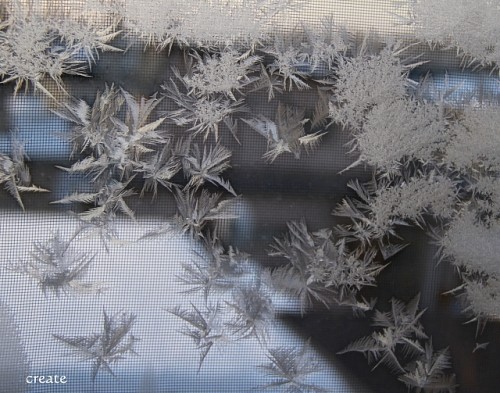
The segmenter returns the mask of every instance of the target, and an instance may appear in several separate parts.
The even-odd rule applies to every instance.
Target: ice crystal
[[[78,234],[78,232],[68,240],[64,240],[59,233],[55,234],[45,242],[36,242],[34,245],[34,250],[31,254],[31,260],[23,262],[12,267],[12,270],[25,274],[36,281],[41,289],[44,293],[53,292],[57,297],[61,293],[99,293],[105,289],[104,284],[99,282],[86,282],[85,277],[92,262],[95,256],[89,253],[76,250],[72,244]]]
[[[500,243],[496,240],[500,235],[500,222],[496,221],[492,222],[488,225],[478,221],[474,211],[463,211],[451,221],[446,231],[439,241],[441,249],[442,257],[449,259],[458,267],[464,268],[467,272],[480,272],[487,275],[492,275],[500,279],[500,267],[498,262],[500,253]]]
[[[79,357],[85,361],[92,361],[92,379],[95,380],[100,370],[103,370],[115,377],[115,375],[111,367],[114,363],[118,362],[130,354],[136,354],[134,350],[134,345],[138,339],[131,332],[137,316],[124,312],[113,315],[109,315],[103,310],[104,319],[101,333],[96,333],[85,336],[78,336],[72,337],[61,335],[54,335],[54,338],[60,341],[70,349],[74,355]]]
[[[181,332],[191,338],[200,352],[200,358],[198,372],[201,368],[207,355],[215,344],[222,343],[226,340],[226,335],[223,327],[220,322],[220,316],[221,310],[218,305],[215,306],[207,305],[203,311],[191,304],[191,310],[186,310],[180,307],[176,307],[168,311],[172,314],[186,322],[189,326]]]
[[[304,125],[310,120],[304,117],[305,110],[288,106],[279,102],[275,118],[275,122],[262,115],[248,120],[243,119],[249,126],[263,136],[267,138],[268,146],[267,152],[262,156],[270,162],[272,162],[280,155],[286,152],[291,153],[298,159],[300,156],[302,148],[305,148],[308,152],[316,147],[324,133],[318,132],[311,134],[305,134]]]
[[[414,361],[405,367],[406,372],[398,378],[401,381],[410,389],[416,393],[453,393],[456,389],[455,378],[454,374],[447,375],[443,370],[450,368],[451,364],[448,348],[435,352],[431,342],[427,342],[425,346],[425,351],[418,360]]]
[[[384,258],[387,259],[402,249],[405,245],[395,245],[391,244],[392,238],[398,238],[395,228],[396,224],[407,225],[404,221],[400,220],[395,217],[387,221],[378,222],[377,213],[374,209],[378,207],[374,204],[374,197],[377,192],[377,182],[370,182],[365,185],[361,185],[358,180],[348,182],[348,187],[354,190],[356,194],[356,198],[344,198],[342,202],[337,207],[332,214],[349,219],[350,223],[346,224],[341,224],[336,227],[336,233],[348,243],[357,243],[358,247],[365,250],[371,249],[375,247],[379,248]]]
[[[368,164],[383,173],[397,174],[401,167],[414,160],[424,163],[436,160],[440,152],[444,149],[447,138],[444,118],[441,109],[435,104],[420,102],[414,99],[402,99],[380,102],[364,115],[364,121],[359,132],[354,133],[353,147],[351,151],[359,151],[359,156],[355,163],[351,164],[349,168],[362,163]]]
[[[28,158],[24,149],[24,144],[17,139],[15,133],[12,136],[12,147],[10,156],[0,153],[0,185],[4,184],[4,187],[15,199],[18,204],[24,211],[24,205],[21,198],[21,193],[26,192],[48,192],[48,190],[39,187],[31,183],[31,175],[28,167],[24,161]]]
[[[270,63],[267,67],[270,74],[278,76],[282,81],[283,90],[290,91],[295,87],[300,90],[310,88],[309,84],[306,81],[310,73],[306,70],[304,70],[304,66],[307,66],[307,59],[308,55],[301,50],[301,49],[282,41],[276,40],[274,46],[265,49],[266,52],[274,57],[274,61]]]
[[[211,55],[207,54],[202,57],[197,51],[192,53],[195,63],[189,73],[183,78],[189,90],[188,94],[198,96],[196,97],[222,94],[236,101],[235,93],[241,93],[242,89],[254,82],[259,78],[255,75],[251,76],[256,70],[256,64],[260,61],[260,57],[252,55],[248,52],[241,54],[233,50],[225,50],[218,54]]]
[[[240,288],[234,292],[232,301],[227,303],[229,307],[234,311],[235,317],[226,325],[230,331],[240,339],[242,338],[255,337],[261,343],[265,343],[268,339],[268,330],[274,318],[274,308],[270,297],[263,292],[262,288],[252,287],[248,288]]]
[[[381,364],[386,364],[395,372],[404,374],[405,370],[398,359],[399,349],[406,355],[424,354],[425,350],[418,340],[427,338],[419,320],[425,310],[418,311],[419,295],[418,295],[406,305],[398,299],[391,299],[391,310],[387,312],[381,312],[376,310],[373,319],[373,326],[382,328],[382,330],[374,332],[369,336],[357,340],[349,345],[343,350],[339,352],[341,354],[354,351],[364,353],[370,363],[376,361],[375,368]]]
[[[138,168],[134,171],[141,173],[144,180],[144,185],[141,193],[141,197],[146,192],[153,191],[153,197],[157,196],[158,184],[170,190],[174,187],[173,178],[182,168],[179,149],[179,143],[174,145],[171,138],[167,138],[164,146],[160,152],[156,152],[151,158],[141,160],[138,164]]]
[[[307,42],[303,44],[307,52],[307,59],[311,66],[312,73],[318,69],[325,68],[328,73],[333,69],[338,60],[343,58],[343,56],[350,46],[351,42],[351,38],[347,32],[335,24],[333,16],[321,18],[320,26],[314,28],[304,29],[307,36]]]
[[[136,194],[132,189],[126,189],[131,179],[127,182],[123,183],[115,180],[111,180],[106,184],[102,186],[98,192],[90,193],[75,193],[56,201],[51,202],[57,204],[83,203],[88,204],[94,204],[94,207],[79,214],[79,217],[84,221],[95,223],[106,222],[115,217],[117,211],[120,211],[135,220],[135,214],[126,203],[124,198]]]
[[[413,14],[412,22],[417,26],[417,36],[432,43],[438,43],[446,47],[456,47],[458,51],[464,58],[464,66],[491,66],[498,67],[500,60],[500,45],[498,39],[500,28],[498,22],[500,18],[500,10],[496,2],[488,0],[473,1],[469,0],[444,1],[436,0],[420,0],[411,2]]]
[[[282,347],[274,348],[270,349],[267,356],[270,361],[270,363],[259,366],[265,374],[273,380],[259,387],[259,389],[279,389],[279,391],[286,393],[326,393],[327,390],[307,380],[314,374],[323,371],[318,361],[314,356],[310,348],[309,341],[302,348]]]
[[[203,257],[199,254],[198,259],[182,265],[183,273],[179,278],[182,284],[189,286],[189,289],[182,292],[187,293],[203,292],[205,300],[208,300],[208,296],[220,290],[228,290],[234,285],[226,276],[219,266],[213,264],[211,260],[205,261]]]
[[[46,76],[50,77],[60,89],[64,90],[62,78],[63,74],[86,76],[84,64],[75,58],[73,48],[57,45],[58,33],[50,22],[41,18],[34,17],[27,19],[15,18],[0,26],[0,73],[3,84],[14,80],[15,84],[14,92],[18,92],[24,84],[27,89],[29,82],[35,90],[39,89],[48,96],[54,98],[44,85],[43,80]]]
[[[167,112],[164,114],[177,125],[182,126],[191,126],[188,130],[195,135],[204,134],[205,141],[212,132],[218,141],[219,129],[220,123],[224,122],[236,139],[236,124],[232,119],[232,115],[239,112],[245,112],[249,110],[243,105],[243,99],[233,100],[220,95],[215,97],[209,97],[205,96],[197,97],[181,91],[173,79],[168,83],[162,85],[166,96],[175,102],[179,109]],[[189,89],[185,81],[180,74],[178,70],[174,69],[174,73],[177,78],[184,86],[185,90]]]
[[[452,217],[455,212],[455,207],[458,201],[456,187],[455,183],[450,179],[441,175],[431,176],[413,176],[407,181],[401,180],[395,184],[390,186],[382,186],[377,189],[376,194],[370,204],[375,220],[377,226],[387,232],[393,225],[402,221],[419,225],[423,224],[424,220],[423,214],[427,214],[444,219]]]
[[[368,55],[362,50],[358,56],[350,58],[342,57],[339,61],[336,72],[335,93],[330,104],[330,114],[333,120],[341,124],[345,127],[351,127],[358,130],[365,121],[365,116],[376,106],[382,104],[389,104],[405,97],[407,92],[407,87],[410,83],[407,78],[410,67],[405,65],[398,56],[401,50],[396,47],[387,47],[377,55]]]
[[[230,167],[229,160],[232,154],[228,149],[218,144],[209,148],[208,150],[205,144],[202,152],[198,144],[193,144],[190,154],[182,158],[184,172],[186,176],[190,177],[189,181],[186,186],[197,189],[206,182],[208,182],[222,187],[235,196],[237,196],[229,181],[223,179],[220,174]]]
[[[253,0],[237,1],[228,6],[225,1],[193,0],[187,0],[182,3],[156,1],[150,1],[146,7],[140,2],[127,0],[125,4],[124,13],[126,23],[141,35],[148,45],[154,45],[159,51],[166,48],[170,50],[174,44],[184,47],[194,46],[208,48],[226,46],[242,46],[253,47],[268,36],[272,29],[272,18],[278,14],[283,14],[295,4],[296,0]]]
[[[374,262],[374,252],[368,252],[363,255],[358,251],[353,252],[349,251],[343,240],[336,244],[333,239],[331,230],[325,229],[310,233],[305,223],[290,222],[288,226],[289,231],[283,239],[276,239],[269,252],[270,256],[280,256],[289,260],[289,264],[274,269],[270,274],[271,282],[275,288],[297,296],[300,300],[302,313],[314,300],[322,302],[328,307],[334,302],[362,308],[364,304],[368,310],[368,302],[357,302],[355,294],[364,287],[376,285],[375,277],[384,267]]]
[[[85,60],[90,68],[92,64],[96,63],[100,52],[122,52],[122,50],[114,46],[109,43],[122,32],[116,30],[115,24],[108,24],[104,29],[99,29],[87,23],[78,22],[70,19],[55,20],[55,25],[62,44],[66,47],[71,49],[72,55],[76,58],[82,56]]]
[[[450,132],[450,140],[445,151],[444,162],[450,167],[465,173],[478,170],[485,171],[492,171],[500,173],[500,160],[499,156],[500,136],[498,132],[498,125],[500,122],[500,113],[497,108],[490,107],[480,108],[467,107],[464,112],[463,116],[456,122],[452,126]],[[467,149],[462,148],[467,145]]]
[[[221,194],[212,194],[205,189],[198,193],[193,189],[188,189],[183,191],[176,190],[175,197],[179,214],[174,218],[182,232],[188,233],[192,236],[198,236],[203,237],[203,231],[207,224],[214,221],[238,218],[228,210],[231,200],[221,200]]]

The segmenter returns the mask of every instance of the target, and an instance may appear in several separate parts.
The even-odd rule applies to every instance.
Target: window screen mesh
[[[219,144],[231,152],[231,166],[221,174],[239,196],[235,198],[215,180],[207,179],[201,188],[220,193],[231,202],[222,219],[208,220],[227,256],[237,250],[248,255],[238,278],[217,277],[202,286],[187,283],[189,274],[206,278],[210,231],[178,230],[179,212],[175,197],[190,179],[181,169],[172,179],[173,186],[159,186],[156,197],[149,191],[142,195],[145,169],[139,166],[129,168],[136,176],[111,176],[134,193],[125,200],[135,217],[128,217],[115,199],[111,221],[102,227],[85,218],[85,212],[104,203],[95,194],[96,173],[71,173],[66,170],[88,153],[88,146],[76,149],[69,136],[75,124],[60,114],[80,100],[92,107],[97,93],[113,87],[137,100],[164,96],[166,84],[182,86],[173,68],[186,75],[196,62],[195,51],[208,58],[228,45],[243,54],[247,49],[259,57],[253,76],[272,64],[275,46],[301,48],[331,20],[334,37],[345,37],[348,45],[338,56],[375,55],[384,47],[399,41],[408,46],[401,57],[420,64],[409,71],[408,80],[421,83],[417,96],[420,101],[445,103],[446,110],[460,112],[464,106],[499,108],[498,72],[493,63],[467,65],[471,58],[456,49],[455,43],[428,44],[410,2],[382,1],[167,1],[128,0],[123,2],[51,0],[3,3],[0,66],[5,84],[0,85],[0,183],[6,188],[0,192],[0,255],[2,262],[0,294],[0,392],[245,392],[252,391],[405,392],[404,376],[425,353],[423,337],[399,359],[407,370],[392,370],[382,358],[393,356],[392,351],[373,351],[370,365],[360,353],[337,354],[355,340],[374,334],[373,309],[354,313],[351,307],[334,303],[325,306],[318,295],[304,311],[298,299],[272,287],[270,274],[287,259],[272,256],[272,244],[289,232],[287,223],[304,221],[311,232],[334,228],[343,221],[331,213],[346,196],[355,197],[348,180],[369,181],[375,175],[370,165],[358,165],[344,172],[357,158],[349,128],[325,118],[324,126],[315,130],[304,121],[306,133],[324,132],[318,145],[310,151],[302,146],[300,156],[288,150],[271,162],[263,157],[273,143],[241,119],[275,120],[279,105],[303,109],[305,118],[313,119],[320,91],[335,83],[337,57],[331,69],[324,65],[311,69],[310,57],[293,67],[310,89],[287,88],[281,73],[274,99],[268,100],[268,91],[248,85],[235,95],[244,99],[245,111],[234,113],[239,125],[236,139],[222,121],[218,126],[218,141],[213,131],[192,136],[189,125],[176,124],[169,115],[180,108],[168,94],[154,109],[150,119],[166,118],[159,128],[174,141],[190,138],[202,151]],[[377,277],[375,285],[361,289],[356,298],[388,312],[395,297],[406,304],[419,295],[419,310],[427,309],[420,320],[436,351],[448,347],[452,365],[443,372],[456,375],[457,392],[495,392],[495,366],[500,349],[497,314],[485,326],[473,319],[469,325],[459,297],[442,294],[463,284],[449,260],[436,265],[437,248],[428,233],[440,223],[435,217],[424,217],[425,225],[397,225],[397,232],[408,246],[391,258]],[[87,65],[84,46],[72,55],[87,75],[63,75],[59,84],[47,74],[26,77],[16,93],[16,77],[6,63],[24,50],[19,41],[10,53],[6,48],[11,38],[6,32],[18,21],[75,21],[105,34],[119,32],[108,44],[120,50],[90,49],[96,58]],[[14,138],[23,142],[31,177],[25,185],[16,177],[9,186],[7,158],[12,156]],[[238,320],[238,303],[256,288],[273,311],[252,310],[260,320],[253,331],[251,316]],[[277,375],[273,357],[286,354],[303,362],[288,375]],[[56,265],[46,247],[59,248],[59,272],[71,285],[50,284],[47,272]],[[42,53],[58,53],[72,39],[55,35]],[[76,193],[88,193],[88,203],[52,203]],[[190,315],[202,317],[214,330],[201,337],[202,326],[189,323]],[[22,192],[16,200],[16,187],[34,184],[50,192]],[[126,102],[114,118],[127,122]],[[110,331],[121,340],[119,344],[104,343]],[[145,147],[144,155],[150,159],[162,149]],[[72,280],[67,276],[79,266],[83,273]],[[29,24],[22,31],[38,31]]]

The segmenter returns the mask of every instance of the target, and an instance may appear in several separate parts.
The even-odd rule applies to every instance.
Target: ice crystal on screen
[[[498,108],[488,107],[473,108],[469,106],[465,108],[463,115],[451,127],[449,141],[446,147],[443,160],[449,167],[465,173],[477,171],[500,173],[500,159],[499,157],[500,135],[498,131],[498,125],[500,122],[500,113]],[[467,146],[466,150],[463,146]]]
[[[466,210],[457,215],[446,227],[444,233],[437,236],[437,242],[439,246],[440,258],[447,260],[456,266],[464,283],[449,292],[456,294],[462,299],[464,304],[463,309],[465,313],[471,317],[471,321],[477,321],[478,333],[488,320],[498,320],[500,316],[499,300],[500,296],[500,269],[498,263],[498,238],[500,234],[500,225],[498,219],[489,220],[485,222],[480,219],[474,210]]]
[[[289,232],[281,239],[276,238],[269,251],[269,255],[285,257],[290,263],[276,268],[270,272],[270,279],[273,287],[298,297],[301,305],[302,313],[316,300],[330,307],[333,303],[349,305],[353,307],[369,309],[369,302],[356,300],[356,293],[364,287],[376,285],[375,278],[384,267],[374,261],[375,254],[371,251],[364,253],[357,251],[350,251],[343,240],[335,242],[330,229],[323,229],[311,233],[304,222],[290,222],[288,226]]]
[[[307,41],[302,44],[307,54],[307,59],[311,66],[312,73],[322,67],[326,68],[328,73],[333,69],[336,62],[342,59],[347,51],[351,46],[352,38],[348,32],[340,26],[336,25],[333,16],[321,18],[320,25],[313,28],[305,28],[305,32],[307,36]]]
[[[230,158],[232,154],[230,150],[219,144],[212,146],[208,149],[205,144],[202,151],[198,144],[193,144],[190,153],[182,158],[183,168],[185,175],[190,179],[185,187],[191,187],[196,190],[207,182],[220,186],[235,196],[236,193],[229,182],[221,177],[221,173],[230,168]]]
[[[47,292],[51,292],[58,296],[62,293],[64,294],[77,293],[99,293],[106,289],[104,283],[98,282],[90,282],[85,279],[90,266],[96,256],[87,252],[78,251],[73,244],[78,232],[68,240],[64,240],[58,232],[52,236],[45,242],[38,242],[34,243],[34,250],[29,261],[23,261],[11,267],[12,270],[22,273],[35,280],[46,296]]]
[[[411,21],[415,24],[418,37],[428,41],[433,44],[437,43],[445,47],[456,47],[458,52],[464,57],[463,66],[489,66],[498,67],[500,60],[500,43],[498,39],[500,31],[498,20],[500,19],[500,10],[496,1],[484,0],[477,1],[466,0],[443,1],[439,0],[420,0],[411,2],[413,15]]]
[[[266,343],[268,340],[268,330],[274,319],[275,313],[271,298],[261,288],[255,287],[248,288],[240,288],[234,291],[232,301],[226,303],[232,309],[235,315],[226,325],[230,332],[239,339],[254,337],[261,343]]]
[[[451,259],[452,263],[459,267],[463,268],[469,272],[481,272],[489,276],[493,276],[500,277],[500,267],[498,262],[500,249],[500,243],[496,240],[500,235],[500,222],[496,220],[488,224],[478,221],[473,211],[464,211],[453,219],[449,224],[439,242],[441,249],[442,257]]]
[[[437,158],[444,148],[447,140],[445,121],[440,107],[435,104],[420,102],[414,99],[402,99],[391,101],[381,102],[365,114],[365,118],[359,132],[355,132],[351,150],[359,152],[359,156],[356,162],[351,164],[349,168],[362,163],[368,164],[381,172],[390,174],[398,172],[402,166],[412,161],[427,163]]]
[[[13,196],[20,207],[24,210],[24,205],[21,198],[21,193],[28,192],[49,192],[47,190],[32,184],[30,171],[25,161],[28,158],[25,152],[24,143],[18,140],[15,133],[12,136],[12,146],[10,156],[0,153],[0,184]]]
[[[488,321],[497,321],[500,317],[500,280],[497,275],[475,278],[473,276],[464,279],[464,283],[463,287],[459,288],[459,296],[463,298],[465,305],[463,311],[471,317],[470,322],[477,322],[477,334],[483,329]]]
[[[300,48],[282,41],[281,42],[277,40],[273,47],[265,49],[266,52],[274,57],[274,61],[266,67],[271,75],[276,75],[282,82],[282,88],[286,91],[291,91],[294,87],[300,90],[310,88],[309,84],[306,81],[309,75],[307,68],[307,54],[303,52]]]
[[[326,393],[327,390],[309,380],[314,374],[322,371],[320,364],[314,356],[308,341],[300,348],[286,347],[270,348],[267,356],[270,362],[259,366],[264,374],[273,380],[257,388],[260,390],[272,390],[287,393]]]
[[[405,222],[394,216],[387,221],[379,221],[374,203],[374,197],[377,192],[378,184],[374,181],[364,185],[360,184],[358,180],[348,182],[348,187],[355,191],[356,198],[347,197],[337,206],[333,213],[336,216],[348,218],[349,222],[345,224],[339,224],[335,229],[336,233],[348,243],[353,243],[364,250],[378,248],[381,252],[386,260],[405,246],[392,244],[391,241],[398,237],[395,229],[395,225],[400,224],[405,225]]]
[[[158,128],[164,120],[162,117],[148,123],[148,119],[160,100],[154,96],[147,100],[143,96],[139,102],[129,93],[123,90],[118,90],[112,86],[107,88],[102,92],[98,92],[92,108],[85,101],[81,100],[72,104],[65,104],[64,108],[56,113],[61,117],[74,123],[69,138],[73,144],[75,152],[88,153],[85,158],[75,163],[69,168],[60,168],[72,173],[85,173],[93,176],[93,181],[105,182],[111,177],[115,176],[120,179],[129,179],[131,175],[141,167],[141,159],[151,153],[155,152],[155,147],[166,143],[163,133]],[[128,106],[124,117],[120,118],[120,110],[124,102]]]
[[[446,374],[443,370],[451,368],[451,361],[449,352],[447,348],[435,352],[431,342],[427,342],[425,346],[425,351],[420,358],[411,363],[405,367],[406,372],[398,378],[402,382],[413,392],[418,393],[451,393],[455,392],[456,387],[454,374]]]
[[[50,78],[60,90],[64,91],[62,75],[88,76],[87,71],[97,59],[100,51],[122,51],[109,43],[121,32],[116,31],[116,22],[110,24],[103,28],[91,23],[64,18],[59,18],[55,15],[43,16],[35,14],[33,4],[24,10],[19,3],[8,8],[8,18],[0,24],[0,74],[3,78],[3,84],[14,80],[15,84],[14,92],[18,92],[24,85],[27,90],[29,83],[35,90],[39,89],[48,96],[54,98],[46,83],[46,77]]]
[[[335,93],[330,104],[330,114],[332,119],[345,127],[359,129],[363,124],[368,113],[376,106],[382,104],[389,104],[403,98],[407,95],[407,87],[411,84],[408,79],[408,73],[411,67],[404,65],[398,55],[402,51],[395,48],[387,47],[376,55],[368,55],[362,50],[359,56],[340,58],[336,70]]]
[[[158,183],[170,189],[173,185],[170,180],[181,168],[179,154],[186,149],[181,143],[174,144],[172,137],[159,128],[166,119],[162,117],[150,119],[156,107],[162,100],[154,95],[148,99],[142,97],[138,100],[125,90],[119,90],[112,86],[98,93],[92,107],[82,100],[71,104],[66,104],[57,114],[61,117],[74,123],[68,138],[72,142],[74,152],[80,153],[84,157],[68,168],[58,167],[70,173],[81,173],[90,176],[94,192],[77,192],[52,203],[64,204],[78,202],[87,204],[92,203],[96,206],[80,214],[82,220],[95,222],[113,216],[119,211],[134,219],[134,214],[124,199],[136,193],[128,185],[137,175],[144,179],[143,193],[151,189],[156,196]],[[127,109],[122,110],[123,103]]]
[[[73,55],[77,58],[80,56],[84,58],[90,68],[93,64],[97,62],[99,56],[99,52],[122,52],[122,49],[115,47],[109,43],[121,33],[121,31],[116,31],[116,27],[113,23],[103,29],[99,29],[91,25],[68,19],[63,19],[57,21],[55,26],[62,42],[66,47],[71,48]]]
[[[117,211],[120,211],[134,220],[135,215],[125,201],[125,198],[132,196],[136,193],[131,189],[127,189],[128,182],[124,183],[112,180],[100,188],[99,192],[89,193],[75,193],[56,201],[51,202],[57,204],[83,203],[88,204],[94,204],[95,206],[79,214],[79,217],[84,221],[96,223],[106,221],[115,217]]]
[[[186,85],[189,89],[189,94],[194,95],[198,97],[222,94],[236,101],[235,93],[241,93],[244,88],[256,81],[259,77],[252,75],[257,69],[257,63],[261,60],[259,56],[252,55],[248,52],[241,54],[233,50],[224,50],[217,54],[212,55],[208,54],[201,55],[197,52],[192,52],[191,55],[194,60],[194,64],[188,74],[183,77]]]
[[[164,145],[161,151],[157,151],[150,157],[139,162],[135,171],[141,174],[144,180],[144,184],[141,193],[141,197],[145,192],[152,191],[154,198],[157,194],[158,190],[158,184],[171,191],[175,185],[172,178],[182,169],[181,158],[185,149],[183,145],[185,142],[181,141],[174,144],[173,138],[167,137]]]
[[[76,59],[73,55],[72,49],[57,44],[58,36],[57,32],[49,21],[34,17],[29,19],[12,19],[0,24],[0,75],[3,79],[1,83],[15,82],[14,92],[18,92],[23,86],[27,88],[30,83],[35,90],[40,90],[48,96],[53,97],[44,84],[44,79],[47,75],[59,88],[63,88],[62,74],[86,76],[84,64]]]
[[[131,331],[135,323],[136,317],[134,314],[123,312],[111,315],[103,311],[103,324],[101,332],[83,336],[68,336],[55,334],[54,338],[64,344],[71,352],[71,354],[80,358],[84,361],[92,361],[92,378],[94,381],[101,370],[115,376],[111,366],[124,359],[129,355],[136,354],[134,347],[138,338],[133,335]]]
[[[219,137],[219,126],[223,123],[227,126],[237,141],[236,124],[232,117],[234,114],[248,111],[244,104],[244,100],[240,99],[234,100],[223,95],[211,96],[203,96],[199,97],[189,92],[189,87],[177,69],[173,69],[174,74],[184,87],[185,92],[181,91],[174,80],[171,78],[169,83],[165,83],[162,87],[165,91],[165,96],[174,101],[180,109],[166,112],[165,115],[175,124],[179,126],[189,126],[188,131],[194,135],[203,134],[205,141],[210,134],[214,134],[216,142]]]
[[[407,181],[400,181],[390,186],[382,186],[377,190],[373,200],[370,205],[375,218],[376,224],[385,231],[388,231],[391,226],[399,222],[414,223],[421,226],[424,222],[424,214],[445,219],[451,218],[454,214],[458,200],[456,188],[456,184],[450,179],[443,176],[430,174],[430,176],[413,176]]]
[[[187,0],[181,3],[158,1],[148,1],[146,7],[143,1],[126,0],[124,10],[125,23],[141,35],[147,45],[153,45],[159,50],[166,49],[170,50],[174,44],[183,47],[195,46],[209,48],[225,46],[240,46],[252,47],[257,45],[272,33],[272,20],[275,15],[286,15],[287,11],[294,7],[296,0],[255,0],[235,1],[228,5],[225,1],[193,0]]]
[[[191,293],[202,292],[206,301],[211,294],[230,289],[234,286],[234,282],[226,275],[221,266],[217,264],[215,259],[209,257],[205,259],[202,255],[197,255],[191,262],[182,265],[183,273],[179,278],[181,283],[189,287],[184,293]]]
[[[390,368],[392,372],[398,375],[398,379],[406,385],[410,391],[417,393],[454,393],[457,386],[455,382],[455,375],[444,371],[451,368],[451,359],[447,348],[438,351],[434,351],[431,339],[427,337],[421,324],[420,319],[425,310],[418,310],[419,294],[406,304],[395,298],[391,298],[391,309],[387,312],[375,311],[372,325],[379,328],[370,335],[354,341],[338,353],[343,354],[349,352],[362,352],[367,358],[369,363],[375,363],[374,369],[380,365],[384,364]]]
[[[374,331],[371,336],[364,337],[353,342],[340,352],[340,354],[351,352],[360,352],[364,354],[370,363],[376,362],[374,369],[381,364],[385,364],[398,374],[406,372],[400,362],[400,354],[411,355],[416,355],[426,353],[419,340],[428,339],[419,320],[425,310],[418,311],[419,296],[417,296],[406,305],[398,299],[391,299],[391,309],[387,312],[383,312],[376,310],[373,319],[373,326],[380,327],[382,331]]]
[[[200,370],[207,356],[214,345],[219,344],[223,344],[226,339],[226,335],[224,327],[221,323],[220,315],[222,311],[219,305],[208,305],[203,309],[199,309],[191,303],[191,310],[187,310],[180,307],[172,308],[169,312],[187,323],[187,327],[181,332],[185,335],[191,338],[200,352],[200,358],[198,370]]]
[[[176,223],[182,232],[187,233],[194,237],[203,237],[203,230],[209,224],[221,220],[235,219],[239,217],[231,211],[231,199],[226,200],[222,200],[220,194],[216,193],[213,194],[205,189],[198,193],[193,189],[189,189],[181,191],[177,189],[174,195],[177,204],[178,212],[175,218]]]
[[[274,122],[262,115],[249,119],[243,119],[249,126],[263,136],[267,138],[268,146],[267,152],[262,156],[270,162],[272,162],[280,155],[284,153],[292,153],[298,159],[303,148],[307,151],[313,150],[318,144],[320,139],[325,133],[319,132],[307,135],[303,126],[310,120],[305,117],[305,110],[285,105],[279,102]]]

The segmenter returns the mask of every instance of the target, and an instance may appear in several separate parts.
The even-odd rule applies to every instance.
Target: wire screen
[[[500,12],[495,2],[483,1],[484,11],[464,0],[444,8],[435,1],[194,0],[1,1],[0,40],[0,250],[2,265],[0,292],[0,392],[332,392],[495,391],[494,365],[499,352],[498,321],[498,197],[498,46],[494,17]],[[458,26],[471,29],[479,19],[483,27],[465,37]]]

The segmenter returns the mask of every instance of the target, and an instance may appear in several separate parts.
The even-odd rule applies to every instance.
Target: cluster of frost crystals
[[[479,221],[473,211],[465,211],[454,219],[450,224],[440,243],[443,255],[452,259],[453,263],[469,272],[479,272],[491,276],[495,276],[500,278],[500,244],[498,240],[500,237],[500,222],[496,221],[487,226]]]
[[[374,286],[376,277],[383,267],[374,261],[375,253],[371,252],[363,253],[358,250],[350,251],[343,240],[335,241],[331,230],[326,228],[310,233],[305,222],[289,222],[288,226],[289,232],[281,239],[276,239],[269,252],[270,256],[284,257],[289,262],[271,271],[269,277],[274,288],[278,290],[297,297],[300,301],[302,313],[317,300],[329,308],[332,304],[345,304],[361,310],[369,309],[370,305],[364,299],[360,301],[356,300],[357,292],[366,286]]]
[[[436,217],[447,219],[453,216],[455,212],[455,206],[457,202],[456,187],[453,181],[446,177],[440,176],[419,177],[415,176],[410,178],[407,182],[402,182],[390,187],[381,187],[377,192],[371,203],[371,206],[377,225],[385,231],[400,221],[418,223],[424,223],[423,214],[425,213],[430,214]]]
[[[467,172],[480,170],[500,173],[500,135],[498,129],[500,122],[500,111],[495,107],[475,108],[468,107],[464,112],[463,118],[456,122],[451,129],[450,136],[450,140],[446,148],[444,159],[446,164],[455,169],[463,172]],[[463,146],[467,146],[466,150]]]
[[[496,219],[483,220],[478,212],[472,209],[463,211],[452,220],[446,231],[439,239],[441,257],[449,260],[459,268],[464,284],[451,292],[458,292],[460,297],[466,301],[464,312],[472,316],[472,321],[478,321],[478,328],[489,320],[500,318],[500,310],[498,303],[500,296],[500,266],[499,261],[500,249],[498,241],[500,234],[500,221]]]
[[[221,53],[212,55],[208,54],[202,57],[199,53],[193,51],[192,55],[196,62],[192,68],[191,72],[183,78],[190,92],[198,96],[209,96],[215,94],[223,94],[235,100],[235,92],[240,93],[244,87],[256,81],[258,77],[248,75],[256,69],[256,64],[260,61],[260,57],[256,56],[252,56],[248,53],[241,54],[234,50],[222,50]]]
[[[62,74],[85,75],[82,65],[72,56],[72,52],[55,45],[55,41],[58,37],[57,32],[47,20],[35,18],[12,20],[0,25],[0,71],[0,75],[3,79],[2,83],[15,81],[15,93],[25,85],[26,89],[28,83],[32,84],[35,90],[38,89],[50,96],[51,95],[42,82],[46,76],[52,79],[58,87],[62,87]]]
[[[354,144],[356,149],[360,152],[358,162],[366,163],[385,173],[392,173],[399,172],[401,164],[406,160],[418,160],[425,163],[436,159],[437,155],[444,147],[446,139],[446,133],[445,122],[440,108],[434,104],[422,102],[409,98],[383,102],[374,107],[366,115],[365,121],[362,127],[362,132],[355,136]]]
[[[489,0],[418,0],[413,2],[414,21],[417,28],[417,35],[422,39],[450,47],[457,47],[459,52],[465,57],[464,65],[497,66],[500,62],[500,43],[499,39],[500,33],[500,9],[498,2]]]
[[[465,280],[464,295],[470,306],[465,311],[471,311],[474,316],[473,320],[476,320],[480,323],[487,320],[500,319],[500,279],[496,276],[492,276],[480,281],[472,280]]]
[[[174,43],[183,46],[201,46],[209,47],[239,44],[254,45],[263,40],[271,32],[271,20],[277,13],[284,12],[294,5],[292,0],[240,0],[229,3],[221,0],[187,0],[182,2],[153,0],[154,1],[144,1],[126,0],[124,8],[124,17],[127,24],[146,39],[147,44],[154,45],[159,49],[171,48]]]
[[[3,79],[1,83],[15,82],[15,93],[23,87],[28,88],[28,84],[32,84],[34,91],[38,89],[50,97],[54,98],[47,88],[45,79],[50,78],[60,90],[64,90],[62,76],[67,75],[87,76],[87,64],[89,68],[96,60],[100,51],[121,51],[108,43],[121,32],[115,30],[117,21],[112,21],[103,28],[86,21],[37,15],[33,10],[34,6],[25,8],[17,5],[8,7],[8,16],[6,20],[0,22],[0,75]]]
[[[404,65],[393,48],[387,47],[377,55],[370,56],[362,53],[356,57],[339,59],[336,74],[335,89],[330,106],[330,115],[332,119],[346,127],[357,129],[361,128],[366,116],[372,108],[378,105],[393,102],[406,96],[408,83],[407,76],[409,68]]]

